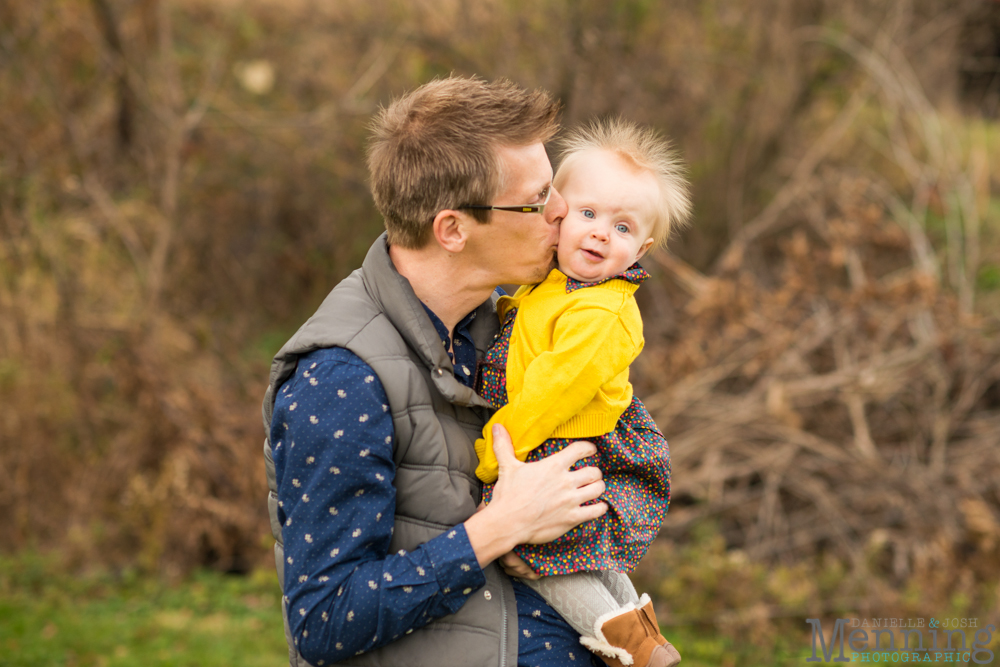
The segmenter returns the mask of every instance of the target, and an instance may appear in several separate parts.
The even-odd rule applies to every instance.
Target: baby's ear
[[[642,245],[639,249],[637,253],[634,261],[638,261],[649,249],[654,243],[654,238],[648,238]]]

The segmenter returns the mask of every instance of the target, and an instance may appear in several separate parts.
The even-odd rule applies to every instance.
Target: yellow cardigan
[[[492,426],[501,422],[510,433],[517,458],[524,461],[529,453],[550,438],[585,438],[603,435],[613,430],[632,400],[632,387],[628,379],[628,368],[644,347],[641,317],[634,296],[638,285],[619,279],[566,293],[567,276],[554,268],[544,281],[534,286],[523,286],[512,297],[504,296],[497,302],[501,321],[512,308],[518,308],[509,345],[506,369],[507,404],[496,412],[483,429],[483,438],[477,439],[475,446],[480,462],[475,474],[484,482],[495,482],[498,476],[498,465],[493,451]]]

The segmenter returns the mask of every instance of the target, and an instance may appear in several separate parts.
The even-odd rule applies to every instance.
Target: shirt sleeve
[[[483,430],[483,436],[474,443],[480,460],[476,473],[483,482],[495,482],[498,476],[498,465],[492,448],[492,425],[502,423],[511,435],[516,457],[522,461],[560,426],[591,402],[602,386],[625,370],[641,350],[642,341],[634,338],[618,312],[601,307],[585,307],[568,310],[557,319],[553,333],[553,347],[534,358],[525,370],[521,390],[494,414]]]
[[[462,524],[409,552],[388,553],[393,527],[395,503],[392,420],[385,391],[371,367],[347,350],[334,348],[302,356],[294,375],[278,391],[271,432],[278,487],[279,511],[285,548],[285,600],[293,639],[300,653],[312,664],[331,663],[382,646],[440,617],[458,611],[471,593],[484,585],[486,581]]]

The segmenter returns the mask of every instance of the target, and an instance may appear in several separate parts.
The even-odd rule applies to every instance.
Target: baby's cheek
[[[568,229],[569,225],[564,222],[560,227],[558,242],[560,250],[566,245],[570,242],[571,233]]]
[[[568,241],[564,241],[561,234],[556,255],[557,263],[561,268],[567,265],[569,261],[569,245]]]

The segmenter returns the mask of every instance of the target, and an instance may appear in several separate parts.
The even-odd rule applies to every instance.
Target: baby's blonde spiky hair
[[[570,131],[560,140],[561,150],[560,171],[572,167],[574,156],[591,149],[603,149],[614,153],[654,175],[659,183],[660,198],[652,234],[655,246],[665,246],[672,230],[682,228],[687,225],[691,210],[688,181],[685,176],[686,170],[678,154],[672,149],[670,141],[653,128],[643,127],[619,117],[595,121]]]

